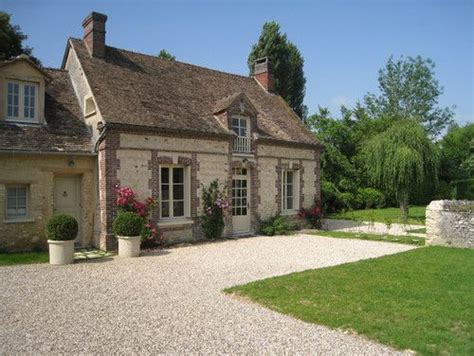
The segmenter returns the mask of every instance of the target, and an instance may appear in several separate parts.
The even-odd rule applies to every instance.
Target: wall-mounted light
[[[75,163],[74,160],[73,161],[72,159],[68,161],[68,166],[70,167],[74,167]]]

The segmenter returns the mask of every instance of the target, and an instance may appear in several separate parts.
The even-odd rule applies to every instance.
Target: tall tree
[[[177,58],[170,53],[164,49],[163,49],[159,52],[158,56],[159,58],[168,60],[173,61],[177,60],[175,59]]]
[[[452,109],[438,107],[438,100],[443,91],[434,73],[435,63],[430,59],[424,59],[420,56],[395,59],[391,56],[385,67],[379,71],[378,83],[381,94],[377,96],[369,93],[363,98],[368,111],[373,117],[408,118],[418,120],[432,137],[438,136],[442,130],[452,123],[453,113]]]
[[[300,118],[305,119],[307,114],[307,109],[303,102],[304,101],[306,80],[303,69],[304,65],[304,60],[300,52],[296,46],[287,39],[287,35],[281,33],[279,24],[273,21],[264,23],[259,39],[253,46],[248,58],[248,65],[252,75],[255,60],[264,57],[269,57],[272,63],[276,92],[283,97],[288,104]]]
[[[449,183],[453,180],[470,178],[474,177],[474,122],[461,127],[453,125],[448,132],[439,143],[441,152],[440,177],[444,181]]]
[[[343,188],[340,183],[349,179],[355,183],[358,175],[352,161],[355,151],[355,143],[353,139],[353,130],[344,119],[339,120],[331,117],[330,111],[326,108],[319,107],[318,112],[308,117],[306,121],[307,126],[324,145],[325,149],[321,155],[322,178],[335,184],[339,188]]]
[[[437,180],[439,157],[438,150],[428,137],[427,133],[421,124],[415,120],[405,119],[398,119],[385,131],[374,136],[365,143],[361,153],[365,171],[370,181],[386,191],[395,193],[400,206],[401,216],[406,220],[408,216],[408,208],[410,193],[419,188],[428,180]]]
[[[23,34],[19,26],[10,24],[11,17],[10,15],[0,10],[0,60],[7,60],[15,57],[19,55],[24,54],[28,55],[32,61],[39,65],[41,64],[39,60],[36,57],[32,56],[32,48],[23,45],[23,41],[27,39],[27,35]]]

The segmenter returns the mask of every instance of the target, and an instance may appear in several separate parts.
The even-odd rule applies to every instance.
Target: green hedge
[[[298,224],[289,222],[286,218],[277,215],[266,220],[260,222],[260,228],[259,230],[260,234],[268,236],[281,235],[286,235],[298,229]]]

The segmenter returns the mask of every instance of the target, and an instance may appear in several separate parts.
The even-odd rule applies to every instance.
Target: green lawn
[[[326,268],[306,271],[258,281],[228,289],[224,292],[245,296],[273,310],[290,315],[308,322],[326,325],[330,327],[351,330],[399,349],[411,349],[423,354],[474,355],[474,250],[442,247],[425,247],[403,253]]]
[[[425,245],[425,239],[421,237],[411,236],[384,235],[376,234],[359,233],[338,231],[318,231],[311,234],[319,236],[340,238],[359,239],[366,240],[381,241],[401,243],[415,245]]]
[[[355,210],[344,212],[334,213],[327,216],[327,218],[363,221],[368,221],[390,223],[405,223],[400,215],[400,208],[384,208],[382,209],[373,209]],[[414,206],[409,208],[409,215],[407,223],[412,224],[425,224],[425,206]]]
[[[15,265],[22,264],[45,263],[49,262],[49,257],[48,252],[44,251],[45,252],[32,252],[10,253],[0,253],[0,266]]]

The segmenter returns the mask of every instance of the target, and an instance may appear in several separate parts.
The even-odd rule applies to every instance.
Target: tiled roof
[[[258,112],[258,136],[266,138],[308,144],[317,144],[313,134],[307,130],[305,126],[284,101],[281,97],[266,92],[253,78],[221,72],[176,61],[163,60],[155,56],[146,55],[106,46],[106,58],[90,57],[83,41],[78,39],[69,39],[76,52],[92,89],[99,109],[106,123],[110,123],[167,129],[200,132],[209,134],[225,134],[229,133],[212,114],[235,96],[244,93]]]
[[[75,95],[68,73],[62,70],[48,69],[43,70],[49,75],[51,81],[46,85],[45,102],[45,116],[47,125],[22,125],[0,121],[0,151],[51,152],[60,152],[81,153],[92,152],[93,148],[91,142],[89,130],[82,118],[82,114]]]

